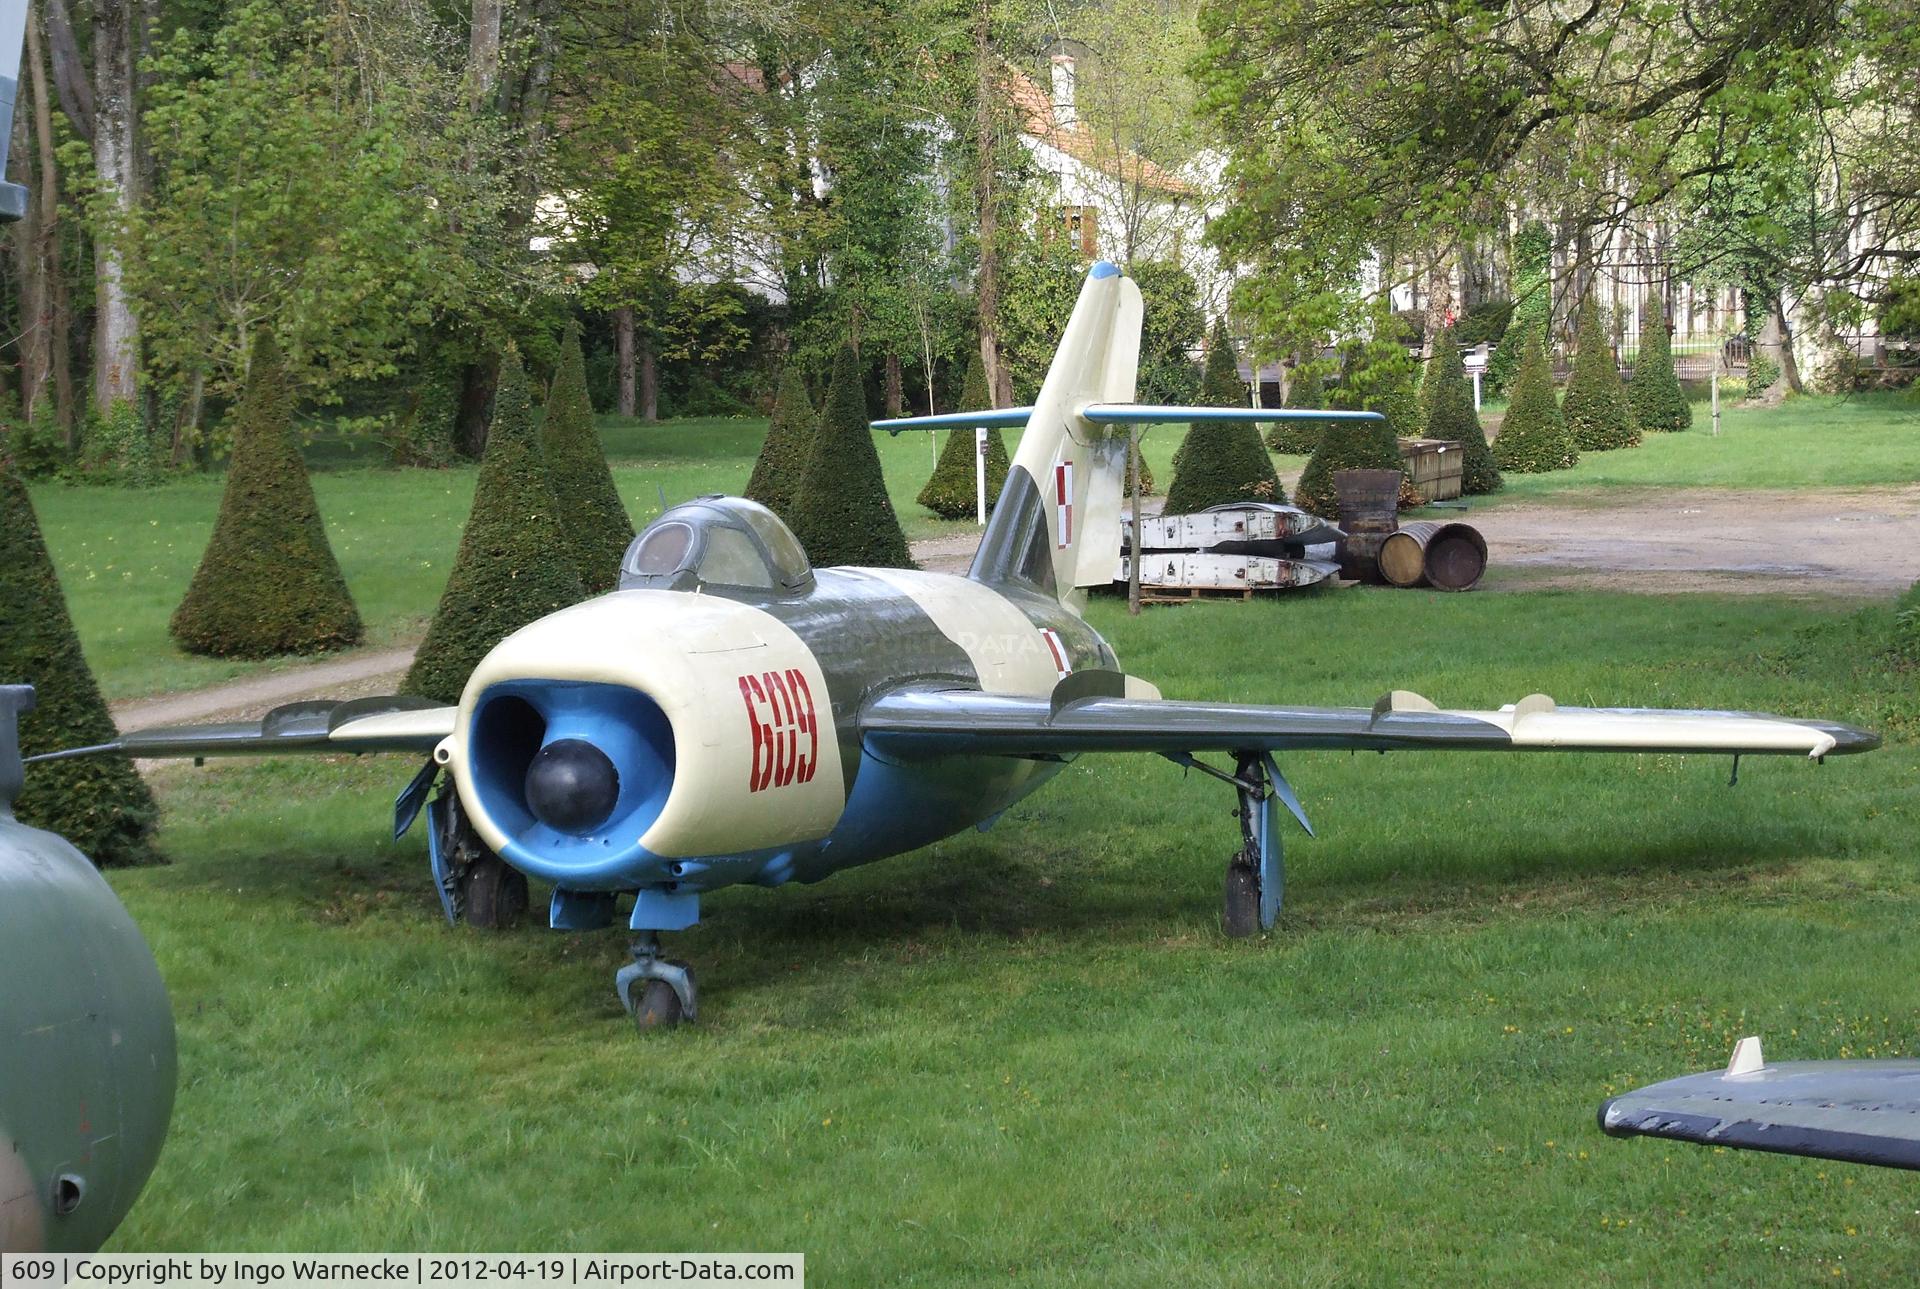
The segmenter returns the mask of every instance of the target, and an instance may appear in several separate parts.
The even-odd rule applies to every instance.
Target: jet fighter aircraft
[[[1024,435],[979,550],[966,576],[888,569],[816,568],[773,513],[744,500],[709,496],[668,510],[629,547],[618,590],[544,617],[500,642],[474,671],[457,706],[433,707],[396,699],[291,705],[254,724],[133,732],[105,749],[148,757],[291,751],[417,751],[431,758],[400,799],[396,827],[404,830],[443,774],[452,783],[430,803],[430,856],[448,914],[488,923],[525,899],[524,874],[551,883],[550,925],[573,930],[610,925],[621,897],[630,896],[635,959],[615,979],[622,1002],[642,1027],[694,1018],[698,1002],[692,972],[660,956],[659,935],[693,925],[702,893],[732,884],[812,881],[992,822],[1084,752],[1152,752],[1213,775],[1237,793],[1241,845],[1227,867],[1225,923],[1232,934],[1274,925],[1283,891],[1280,808],[1307,822],[1273,755],[1298,749],[1661,750],[1820,757],[1875,748],[1876,736],[1841,724],[1744,713],[1565,708],[1538,694],[1496,711],[1446,710],[1415,694],[1392,691],[1370,706],[1330,709],[1166,700],[1149,681],[1124,674],[1112,648],[1082,617],[1088,589],[1113,580],[1128,441],[1136,424],[1213,420],[1354,419],[1378,414],[1135,405],[1141,293],[1112,263],[1093,264],[1034,406],[878,423],[883,429],[1022,424]]]

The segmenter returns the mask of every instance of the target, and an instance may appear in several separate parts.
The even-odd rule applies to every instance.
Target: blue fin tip
[[[1090,269],[1089,277],[1093,279],[1101,279],[1119,276],[1121,271],[1117,266],[1110,262],[1103,259],[1095,262]]]

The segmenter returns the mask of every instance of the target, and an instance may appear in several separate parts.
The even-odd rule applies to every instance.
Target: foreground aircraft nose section
[[[435,756],[452,770],[467,814],[482,839],[507,862],[568,892],[617,892],[646,888],[703,889],[702,874],[724,872],[730,881],[780,849],[826,836],[845,806],[840,754],[824,676],[812,653],[788,626],[750,605],[715,597],[633,589],[606,596],[544,618],[503,641],[477,668],[462,699],[454,732]]]

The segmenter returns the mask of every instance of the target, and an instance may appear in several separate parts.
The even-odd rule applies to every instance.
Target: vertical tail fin
[[[1143,303],[1137,286],[1108,261],[1093,264],[1032,411],[969,576],[989,583],[1024,582],[1076,605],[1084,599],[1082,588],[1111,583],[1119,552],[1129,426],[1091,422],[1081,414],[1088,405],[1134,402]]]

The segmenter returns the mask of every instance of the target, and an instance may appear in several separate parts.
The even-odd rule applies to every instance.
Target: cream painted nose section
[[[657,705],[672,729],[674,778],[664,804],[639,835],[610,839],[617,855],[636,844],[654,857],[671,858],[738,855],[817,839],[830,832],[845,806],[841,760],[825,678],[810,650],[788,626],[757,608],[720,598],[667,591],[634,590],[613,593],[548,616],[506,638],[478,665],[462,696],[454,733],[441,747],[471,820],[487,844],[500,853],[526,840],[510,836],[475,785],[474,714],[493,686],[582,681],[636,690]]]

